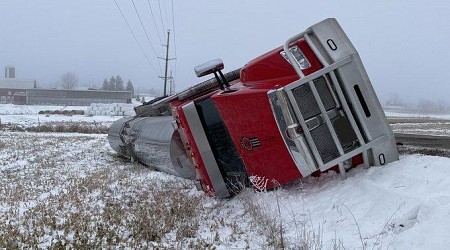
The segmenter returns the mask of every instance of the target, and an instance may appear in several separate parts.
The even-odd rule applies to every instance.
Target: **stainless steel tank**
[[[137,160],[148,166],[156,169],[160,171],[185,178],[191,179],[195,179],[195,170],[189,158],[186,154],[178,132],[173,129],[172,123],[173,119],[169,116],[161,116],[159,117],[136,117],[122,118],[114,122],[111,126],[108,133],[108,139],[111,147],[118,153],[123,156],[130,158],[132,161]]]

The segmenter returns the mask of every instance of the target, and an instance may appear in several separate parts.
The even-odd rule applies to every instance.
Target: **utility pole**
[[[169,44],[170,34],[170,30],[168,30],[167,34],[167,38],[166,53],[165,64],[165,68],[164,85],[164,96],[166,96],[167,79],[168,68],[168,64],[169,58],[168,59],[169,49]]]
[[[165,58],[157,57],[160,59],[165,60],[165,75],[162,77],[161,75],[160,78],[164,79],[164,90],[163,95],[166,96],[167,94],[167,81],[170,77],[167,76],[168,72],[168,61],[176,59],[177,58],[168,58],[169,54],[170,30],[168,30],[167,33],[167,43],[165,46],[164,44],[162,45],[166,47],[166,56]]]

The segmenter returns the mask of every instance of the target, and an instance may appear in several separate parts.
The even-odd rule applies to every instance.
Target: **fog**
[[[101,86],[103,79],[119,74],[125,81],[131,79],[136,88],[146,89],[153,88],[162,89],[163,83],[161,78],[165,65],[154,53],[148,40],[153,44],[157,56],[164,57],[164,48],[160,42],[166,43],[166,29],[171,29],[170,58],[176,58],[169,63],[178,92],[202,80],[195,77],[193,69],[196,65],[220,57],[225,63],[225,71],[241,67],[252,58],[283,44],[285,40],[324,18],[336,17],[359,52],[377,93],[384,101],[396,93],[406,100],[430,99],[447,101],[450,85],[447,78],[450,67],[450,49],[448,45],[450,38],[450,3],[446,1],[392,1],[388,0],[374,1],[305,1],[235,0],[221,1],[215,0],[173,1],[173,14],[171,0],[134,0],[147,32],[148,41],[133,6],[133,1],[116,0],[148,59],[143,54],[133,37],[113,0],[32,0],[0,0],[0,68],[11,64],[16,67],[18,79],[36,79],[40,87],[54,87],[59,85],[61,75],[68,71],[76,72],[80,80],[79,86]],[[148,3],[152,6],[156,27],[153,21]]]

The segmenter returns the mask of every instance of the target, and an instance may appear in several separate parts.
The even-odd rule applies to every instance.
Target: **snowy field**
[[[4,104],[0,104],[0,120],[1,124],[12,124],[24,127],[28,127],[37,126],[48,123],[68,123],[75,122],[110,125],[114,121],[122,117],[116,116],[95,116],[73,115],[72,116],[66,115],[51,115],[37,114],[41,111],[66,111],[77,110],[86,111],[87,106],[42,106],[22,105]]]
[[[388,118],[392,128],[395,133],[421,134],[430,135],[446,136],[450,136],[450,113],[425,113],[417,111],[413,111],[401,109],[388,109],[384,111]]]
[[[109,146],[106,134],[16,132],[6,129],[0,130],[0,243],[0,248],[71,248],[81,249],[104,248],[165,248],[188,249],[192,248],[243,249],[448,249],[450,242],[450,158],[418,155],[402,155],[400,161],[380,167],[359,167],[349,172],[347,179],[343,180],[338,174],[330,173],[317,177],[309,177],[285,187],[272,191],[256,192],[250,188],[230,200],[216,200],[197,191],[189,181],[151,170],[139,164],[132,164],[116,155]],[[11,106],[5,108],[0,106],[0,118],[11,123],[21,123],[24,127],[37,125],[33,120],[39,117],[39,122],[64,122],[60,115],[49,115],[47,121],[41,120],[44,116],[36,113],[47,108],[38,107],[26,108],[28,113],[11,115],[16,108]],[[71,121],[98,122],[110,123],[119,117],[98,117],[70,116]]]
[[[427,135],[450,136],[450,120],[439,120],[431,118],[390,118],[389,120],[392,130],[396,133],[403,133],[412,134]]]
[[[426,118],[431,119],[446,120],[450,120],[450,113],[426,113],[422,111],[416,111],[401,109],[386,109],[385,112],[386,116],[392,118]]]
[[[84,124],[91,127],[99,126],[109,127],[115,121],[122,117],[120,116],[96,116],[74,115],[50,115],[38,114],[39,112],[48,110],[53,111],[64,111],[77,110],[86,111],[88,107],[84,106],[38,106],[24,105],[0,104],[0,124],[10,124],[25,128],[30,127],[35,127],[48,124],[52,125],[59,124],[71,124],[75,123]],[[437,135],[450,136],[450,114],[427,114],[415,111],[411,111],[399,109],[384,110],[394,132],[403,133]]]

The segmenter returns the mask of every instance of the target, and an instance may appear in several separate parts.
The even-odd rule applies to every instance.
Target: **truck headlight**
[[[302,70],[311,67],[311,65],[310,63],[304,55],[303,53],[297,45],[290,47],[289,50],[293,55],[299,65]],[[281,50],[280,55],[284,57],[286,61],[290,62],[285,52]]]

